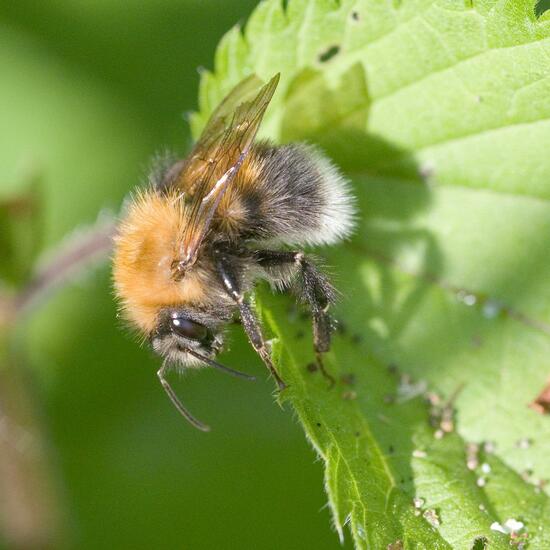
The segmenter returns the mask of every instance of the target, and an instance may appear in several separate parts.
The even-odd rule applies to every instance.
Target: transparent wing
[[[245,159],[255,138],[264,114],[272,98],[279,81],[279,73],[258,90],[262,82],[256,76],[248,77],[235,87],[212,114],[202,134],[182,168],[174,185],[184,190],[184,199],[188,205],[186,225],[180,240],[180,256],[177,267],[180,272],[194,262],[199,248],[209,229],[211,221],[222,197]]]

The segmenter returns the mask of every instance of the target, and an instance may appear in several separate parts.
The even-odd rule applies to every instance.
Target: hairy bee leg
[[[240,289],[235,275],[226,256],[220,253],[217,260],[218,270],[225,288],[230,297],[235,301],[239,309],[242,324],[251,344],[271,373],[281,391],[287,387],[286,383],[282,380],[271,360],[267,346],[263,337],[259,322],[250,305],[245,299]]]
[[[317,269],[313,263],[309,261],[303,252],[262,250],[254,252],[260,265],[265,268],[294,264],[299,271],[302,279],[302,296],[309,304],[312,314],[313,335],[314,349],[316,356],[316,361],[319,369],[332,387],[335,383],[335,379],[326,371],[322,359],[322,354],[330,350],[332,326],[330,316],[328,312],[330,305],[334,300],[335,291],[327,277]]]
[[[264,339],[260,327],[259,322],[254,313],[247,302],[244,301],[239,304],[239,308],[243,325],[244,328],[252,345],[272,374],[278,386],[279,390],[283,391],[287,387],[286,383],[282,380],[272,362]]]

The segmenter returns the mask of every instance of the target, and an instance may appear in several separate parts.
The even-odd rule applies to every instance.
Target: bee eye
[[[206,339],[208,332],[206,327],[183,317],[175,317],[171,319],[171,328],[174,333],[185,338],[200,341]]]

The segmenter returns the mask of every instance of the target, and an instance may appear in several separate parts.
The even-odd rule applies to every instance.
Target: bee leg
[[[261,330],[260,323],[250,305],[245,299],[243,294],[239,287],[235,273],[231,266],[228,258],[222,253],[217,256],[217,267],[226,291],[235,302],[239,309],[242,324],[251,344],[271,373],[275,380],[280,391],[286,389],[287,385],[281,378],[272,362],[268,349]]]
[[[326,371],[322,359],[322,354],[330,350],[332,325],[330,316],[328,312],[330,306],[335,300],[335,290],[326,276],[307,258],[303,252],[295,252],[262,250],[255,253],[261,267],[268,269],[294,264],[300,273],[302,281],[301,293],[304,300],[308,302],[312,315],[314,349],[318,368],[329,382],[331,387],[335,384],[335,379]]]

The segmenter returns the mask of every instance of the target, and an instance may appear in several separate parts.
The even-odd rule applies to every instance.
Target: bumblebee
[[[114,286],[122,315],[164,359],[158,374],[161,383],[179,412],[195,427],[207,432],[210,428],[193,417],[174,393],[166,378],[167,368],[209,366],[244,377],[253,378],[216,362],[215,358],[224,346],[224,328],[238,315],[250,342],[282,390],[285,386],[274,365],[260,323],[248,297],[260,279],[268,280],[276,290],[292,291],[309,305],[312,314],[314,346],[318,359],[330,348],[331,322],[328,311],[335,298],[335,290],[327,277],[301,249],[305,246],[333,244],[349,235],[353,227],[354,201],[347,181],[330,161],[314,146],[303,144],[278,145],[255,140],[260,124],[280,80],[277,74],[265,85],[255,76],[250,76],[237,85],[215,110],[188,157],[165,165],[154,171],[148,186],[134,193],[118,226],[113,259]]]

